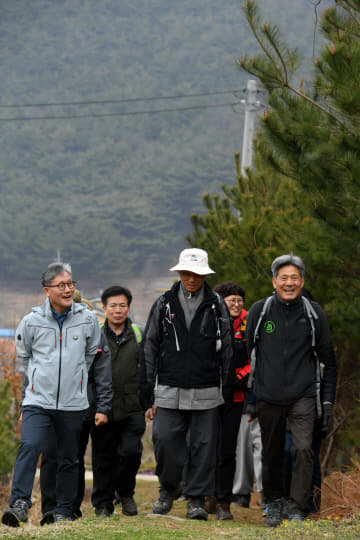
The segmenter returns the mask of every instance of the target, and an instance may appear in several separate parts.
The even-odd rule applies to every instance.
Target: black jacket
[[[309,320],[304,310],[301,296],[289,303],[284,303],[276,293],[262,322],[259,331],[259,339],[256,346],[256,364],[254,386],[254,390],[257,400],[262,400],[270,403],[282,405],[292,404],[300,398],[315,396],[315,363],[311,343],[311,328]],[[335,398],[337,371],[334,351],[326,317],[320,306],[316,302],[310,301],[319,318],[315,321],[316,349],[319,359],[324,365],[324,371],[322,383],[322,399],[333,403]],[[265,299],[255,303],[248,312],[246,332],[246,338],[249,357],[250,356],[254,340],[254,332]]]
[[[90,368],[88,376],[88,383],[87,390],[88,394],[89,408],[85,413],[84,420],[92,420],[96,412],[105,414],[109,417],[112,407],[112,397],[113,399],[112,383],[111,360],[109,348],[106,338],[102,332],[101,334],[99,350]]]
[[[153,306],[149,315],[140,350],[140,394],[142,403],[151,406],[152,402],[152,395],[156,376],[159,384],[182,388],[208,388],[223,385],[223,393],[226,400],[232,393],[235,380],[231,368],[232,353],[230,321],[227,309],[223,300],[215,295],[205,282],[204,298],[194,316],[189,331],[186,326],[184,314],[178,298],[179,281],[174,286],[157,300]],[[222,345],[217,351],[217,342]],[[219,326],[220,335],[216,335]]]

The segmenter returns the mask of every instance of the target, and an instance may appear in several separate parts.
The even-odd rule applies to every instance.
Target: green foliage
[[[268,23],[262,23],[256,1],[248,0],[244,5],[247,20],[262,52],[254,56],[244,55],[238,62],[239,67],[258,77],[268,93],[269,106],[262,117],[255,150],[255,168],[243,178],[238,171],[235,186],[223,186],[225,199],[209,195],[204,199],[206,214],[192,216],[193,232],[188,241],[207,248],[212,255],[211,263],[219,269],[216,280],[237,279],[247,290],[247,304],[270,292],[270,263],[275,256],[293,251],[304,259],[307,269],[305,285],[326,311],[337,350],[339,367],[339,400],[344,407],[340,413],[339,426],[347,418],[356,433],[360,421],[353,404],[359,401],[359,390],[352,387],[350,378],[359,373],[360,271],[360,156],[359,148],[360,128],[360,3],[345,0],[332,3],[334,7],[324,11],[321,26],[325,42],[315,66],[313,82],[301,83],[299,89],[292,79],[297,62],[295,52],[281,41],[278,28]]]
[[[13,432],[14,424],[13,419],[10,413],[12,403],[12,396],[10,390],[10,384],[4,381],[0,381],[0,478],[11,472],[15,461],[17,445],[15,441]]]

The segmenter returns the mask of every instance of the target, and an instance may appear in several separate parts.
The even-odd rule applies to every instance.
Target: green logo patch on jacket
[[[275,330],[275,323],[272,321],[266,321],[264,324],[264,326],[265,332],[269,334],[274,332]]]

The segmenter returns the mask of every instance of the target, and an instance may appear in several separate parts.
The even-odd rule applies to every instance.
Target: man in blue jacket
[[[74,519],[82,517],[81,506],[85,492],[85,455],[90,435],[93,440],[93,434],[99,427],[108,423],[108,418],[111,411],[113,394],[112,387],[112,372],[110,351],[105,335],[101,332],[101,339],[97,353],[89,371],[87,391],[89,404],[89,409],[84,412],[79,441],[79,468],[77,494],[74,505],[73,512]],[[54,523],[54,509],[56,505],[56,486],[57,458],[56,437],[54,431],[47,440],[42,452],[40,474],[41,504],[43,517],[40,522],[41,525]],[[92,312],[92,304],[87,300],[81,297],[81,292],[76,289],[73,298],[75,302],[86,304]]]
[[[84,410],[88,408],[87,389],[88,371],[94,359],[100,340],[100,330],[96,316],[83,305],[72,302],[75,288],[70,265],[61,262],[51,263],[42,276],[43,290],[47,298],[43,305],[33,308],[32,312],[24,317],[16,331],[16,343],[18,359],[23,361],[25,374],[28,381],[22,405],[22,420],[21,441],[15,465],[10,502],[10,507],[6,509],[2,517],[2,523],[15,528],[28,519],[28,510],[31,506],[31,496],[38,459],[48,434],[51,430],[55,430],[58,464],[56,494],[56,506],[54,510],[54,521],[71,520],[74,500],[77,491],[78,475],[78,444]]]
[[[153,506],[153,513],[164,514],[170,511],[174,500],[179,494],[180,483],[183,479],[183,492],[188,501],[186,518],[208,520],[203,497],[215,494],[215,476],[219,420],[219,407],[224,401],[232,402],[235,379],[235,373],[231,371],[232,359],[232,337],[228,310],[223,299],[212,291],[205,281],[205,276],[215,272],[209,267],[207,253],[200,249],[192,248],[181,251],[178,264],[169,270],[179,272],[180,280],[154,303],[148,319],[140,351],[140,399],[148,418],[154,418],[153,439],[157,466],[156,471],[160,480],[160,496]]]

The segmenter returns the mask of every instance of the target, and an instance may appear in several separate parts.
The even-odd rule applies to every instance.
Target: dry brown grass
[[[353,518],[360,514],[360,462],[353,462],[353,469],[346,473],[336,472],[324,479],[322,487],[322,494],[321,517],[325,517],[330,516],[332,519],[337,518]]]

